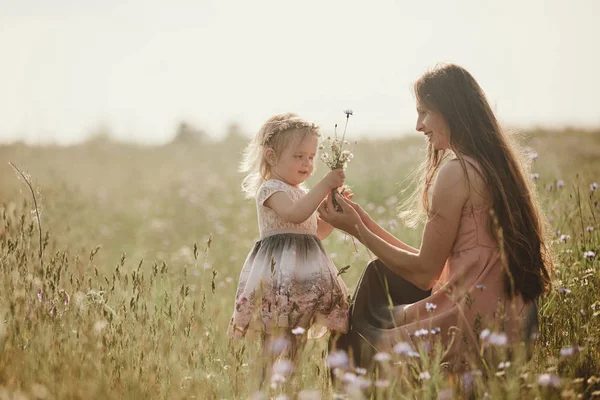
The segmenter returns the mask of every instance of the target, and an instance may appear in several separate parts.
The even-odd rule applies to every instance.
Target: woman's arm
[[[317,232],[317,237],[321,240],[323,240],[329,236],[334,229],[334,227],[319,217],[318,219]]]
[[[344,230],[356,237],[376,256],[388,267],[410,282],[423,289],[430,289],[438,278],[449,255],[456,236],[460,220],[462,209],[468,197],[468,186],[461,165],[457,163],[447,163],[441,168],[433,190],[432,200],[428,220],[424,229],[421,247],[416,254],[390,243],[371,230],[361,219],[358,213],[346,201],[338,199],[343,210],[343,214],[337,213],[330,207],[322,211],[324,219],[336,227]]]
[[[379,237],[384,241],[393,246],[397,247],[406,251],[410,253],[416,254],[420,251],[413,247],[406,244],[387,231],[373,220],[357,203],[350,202],[353,208],[357,211],[366,227],[372,232]]]

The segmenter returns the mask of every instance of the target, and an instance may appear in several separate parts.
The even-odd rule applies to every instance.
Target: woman
[[[366,267],[354,296],[350,333],[334,339],[334,347],[351,351],[358,366],[369,366],[376,351],[389,351],[398,342],[409,342],[427,329],[428,334],[436,333],[448,350],[443,358],[454,371],[468,370],[476,359],[480,333],[485,329],[498,334],[493,336],[509,345],[518,343],[528,330],[527,321],[537,320],[535,299],[549,289],[552,261],[544,240],[543,218],[524,166],[520,163],[516,148],[503,132],[486,99],[483,91],[473,77],[462,67],[450,64],[439,67],[421,77],[415,84],[418,116],[416,128],[427,137],[429,144],[416,197],[426,219],[420,248],[412,248],[378,226],[358,204],[337,196],[342,212],[335,212],[330,198],[319,208],[323,220],[359,239],[378,258]]]

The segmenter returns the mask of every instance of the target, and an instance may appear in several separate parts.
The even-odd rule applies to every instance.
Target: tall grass
[[[244,142],[228,141],[197,146],[170,145],[148,148],[108,143],[92,143],[66,148],[15,145],[0,147],[0,398],[153,398],[242,399],[260,395],[260,348],[256,341],[231,341],[224,332],[230,319],[239,270],[258,233],[254,205],[242,199],[236,167]],[[475,397],[510,398],[587,398],[600,395],[600,254],[599,191],[589,185],[600,181],[600,138],[597,133],[566,131],[562,132],[532,132],[525,144],[538,154],[532,165],[548,219],[556,232],[552,245],[557,257],[555,289],[540,301],[540,332],[531,361],[513,360],[507,366],[502,356],[487,370],[460,377],[446,376],[438,363],[440,348],[422,351],[419,358],[394,353],[381,361],[380,374],[372,384],[360,371],[346,371],[331,385],[324,341],[308,342],[290,382],[264,387],[262,394],[273,397],[284,394],[306,398],[362,398],[358,387],[369,384],[378,398],[459,398],[467,396],[467,385]],[[406,228],[395,218],[395,208],[412,182],[402,181],[422,156],[422,140],[410,139],[361,141],[353,148],[356,157],[346,174],[359,202],[387,228],[414,246],[419,244],[420,230]],[[349,238],[336,231],[323,243],[339,268],[350,266],[342,276],[352,290],[370,254],[359,245],[357,253]],[[7,162],[11,161],[30,174],[37,199],[42,223],[40,259],[40,238],[32,195]],[[323,166],[316,176],[326,172]]]

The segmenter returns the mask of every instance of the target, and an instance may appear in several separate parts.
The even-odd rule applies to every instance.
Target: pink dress
[[[260,240],[255,243],[244,264],[240,275],[233,314],[228,330],[229,335],[235,337],[264,333],[269,334],[279,328],[291,329],[301,327],[307,330],[309,339],[321,337],[329,331],[347,332],[349,300],[345,284],[337,274],[337,269],[327,255],[317,235],[317,217],[316,212],[307,220],[299,224],[290,223],[284,220],[271,209],[264,206],[264,202],[273,194],[281,191],[287,193],[292,200],[296,201],[306,194],[306,190],[275,179],[265,181],[259,189],[256,197],[260,235]]]
[[[416,350],[420,341],[429,340],[433,334],[449,349],[444,359],[456,371],[470,369],[469,362],[478,352],[481,336],[485,339],[493,338],[499,345],[511,345],[520,341],[529,307],[525,305],[520,294],[511,299],[505,293],[504,272],[498,244],[489,232],[489,207],[474,208],[467,206],[463,208],[456,238],[439,280],[432,291],[422,291],[391,271],[379,260],[372,261],[364,271],[354,297],[350,333],[340,338],[340,348],[354,348],[357,364],[367,365],[375,351],[392,352],[395,345],[400,342],[407,342]],[[465,156],[466,161],[472,164],[479,170],[478,164]],[[494,335],[488,337],[486,329]]]

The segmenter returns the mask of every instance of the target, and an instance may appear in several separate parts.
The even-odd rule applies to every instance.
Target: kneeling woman
[[[415,84],[418,116],[416,129],[428,137],[428,150],[416,199],[426,217],[421,246],[417,249],[404,243],[377,225],[359,205],[337,196],[343,212],[335,212],[330,198],[318,210],[324,220],[357,238],[378,258],[367,266],[355,292],[349,333],[334,339],[335,346],[352,352],[356,365],[369,366],[375,352],[390,351],[397,342],[409,342],[424,329],[436,332],[447,350],[444,359],[453,371],[467,370],[478,353],[480,333],[486,328],[510,345],[518,343],[528,331],[528,321],[536,320],[535,300],[549,288],[552,261],[544,239],[543,221],[536,198],[524,166],[519,160],[516,147],[503,132],[486,99],[483,91],[473,77],[463,68],[452,64],[439,67],[421,77]]]

